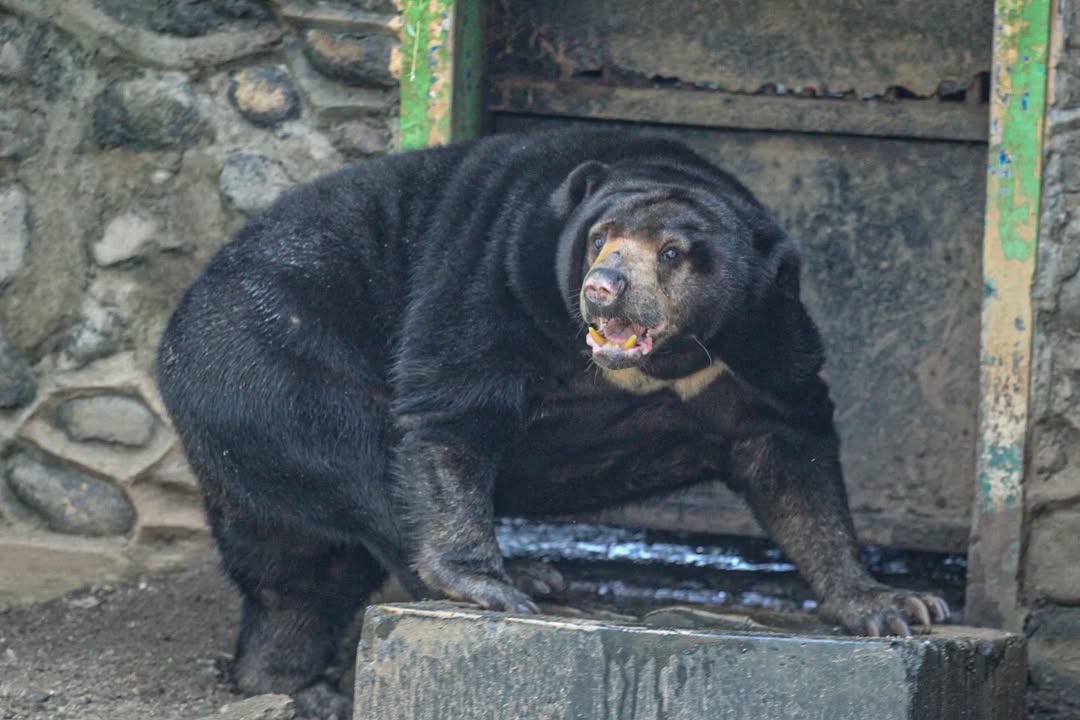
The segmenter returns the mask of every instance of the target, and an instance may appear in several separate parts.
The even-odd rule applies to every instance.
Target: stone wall
[[[207,540],[200,501],[152,383],[154,351],[161,329],[181,291],[228,236],[287,187],[362,157],[383,153],[396,144],[399,14],[391,0],[0,0],[0,603],[52,594],[87,581],[181,560],[190,548]]]
[[[1036,317],[1031,405],[1031,442],[1025,486],[1027,539],[1023,567],[1024,603],[1030,614],[1027,622],[1031,676],[1041,717],[1080,717],[1080,566],[1076,553],[1080,531],[1080,0],[1059,0],[1055,5],[1052,46],[1042,212],[1035,298]]]

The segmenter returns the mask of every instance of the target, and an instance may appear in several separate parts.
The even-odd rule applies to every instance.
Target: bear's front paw
[[[516,587],[532,597],[550,598],[564,591],[567,585],[563,575],[552,565],[543,561],[525,560],[507,561],[506,569]]]
[[[514,587],[509,577],[500,570],[477,570],[442,562],[429,562],[420,564],[418,571],[421,578],[429,587],[442,593],[451,599],[476,603],[485,609],[525,614],[539,613],[538,607],[527,594]]]
[[[826,620],[840,624],[849,632],[856,635],[881,636],[887,634],[907,637],[911,635],[911,624],[919,625],[928,630],[932,622],[945,622],[950,614],[947,602],[935,595],[896,589],[879,584],[869,586],[857,588],[827,599],[820,607],[819,614]]]

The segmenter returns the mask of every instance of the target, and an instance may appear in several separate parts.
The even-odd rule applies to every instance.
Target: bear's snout
[[[616,270],[608,268],[594,268],[585,278],[583,290],[586,301],[597,309],[608,309],[615,305],[625,291],[628,285],[628,280],[624,275]]]

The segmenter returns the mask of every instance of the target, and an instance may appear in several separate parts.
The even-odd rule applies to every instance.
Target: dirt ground
[[[239,611],[239,599],[217,568],[213,555],[209,553],[194,566],[179,572],[149,576],[128,583],[94,587],[48,603],[0,611],[0,717],[4,720],[147,720],[189,720],[217,713],[222,705],[236,701],[218,671],[231,648]]]

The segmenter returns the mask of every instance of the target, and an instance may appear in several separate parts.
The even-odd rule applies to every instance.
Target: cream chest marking
[[[611,370],[601,369],[603,377],[612,385],[628,392],[639,395],[646,395],[665,389],[672,389],[684,402],[697,396],[721,376],[731,371],[724,363],[717,361],[691,375],[674,379],[661,379],[650,377],[637,368],[630,368],[619,370]]]

